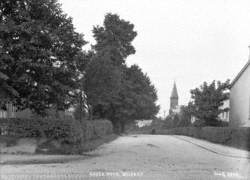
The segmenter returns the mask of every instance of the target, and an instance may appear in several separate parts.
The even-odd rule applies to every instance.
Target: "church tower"
[[[169,112],[170,114],[174,111],[171,111],[176,108],[178,105],[178,96],[177,89],[175,81],[174,84],[170,98],[170,108]]]

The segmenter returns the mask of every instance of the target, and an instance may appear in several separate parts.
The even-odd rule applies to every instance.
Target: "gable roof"
[[[248,60],[248,61],[238,74],[232,82],[230,86],[231,89],[237,81],[245,71],[248,67],[250,64],[250,60]]]

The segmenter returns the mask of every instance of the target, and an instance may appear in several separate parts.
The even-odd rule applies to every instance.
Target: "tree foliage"
[[[0,82],[9,93],[11,97],[19,108],[29,108],[41,114],[52,105],[56,105],[57,109],[67,109],[72,102],[73,96],[70,92],[78,87],[77,79],[80,72],[78,68],[83,66],[83,57],[82,46],[86,43],[83,39],[83,35],[76,33],[72,23],[72,19],[62,12],[60,5],[57,2],[57,0],[6,0],[0,2]]]
[[[73,114],[74,118],[79,121],[87,120],[88,116],[88,114],[85,107],[85,109],[82,108],[82,110],[80,104],[76,104],[78,105],[76,106],[74,111]]]
[[[93,58],[86,70],[85,83],[85,89],[87,96],[87,100],[93,109],[93,112],[95,116],[100,116],[101,118],[105,118],[106,111],[109,109],[111,104],[116,100],[119,95],[119,90],[120,92],[122,73],[120,67],[117,67],[110,62],[110,59],[106,58],[105,56],[101,57],[97,56],[98,57]]]
[[[123,120],[130,119],[136,120],[134,119],[150,119],[154,118],[154,115],[158,113],[159,108],[155,103],[157,100],[157,92],[151,81],[147,75],[143,73],[139,66],[135,65],[130,66],[132,67],[125,67],[125,71],[123,79],[122,87],[119,95],[120,95],[119,99],[120,103],[117,107],[117,112],[118,110],[117,116],[119,116],[115,118]]]
[[[87,96],[88,102],[93,109],[93,115],[102,118],[106,118],[111,119],[115,126],[122,126],[122,130],[124,130],[124,124],[131,120],[146,118],[152,118],[157,113],[159,108],[155,103],[157,99],[157,93],[148,76],[142,72],[140,68],[136,65],[129,67],[125,63],[128,56],[135,53],[135,50],[132,44],[133,39],[135,38],[137,34],[134,30],[134,25],[129,22],[122,19],[116,14],[106,14],[103,26],[96,26],[93,30],[94,36],[96,40],[96,44],[92,46],[94,51],[94,55],[91,60],[87,68],[85,78],[85,91]]]
[[[181,106],[181,108],[180,113],[178,117],[179,117],[179,120],[177,126],[180,127],[186,127],[191,125],[191,110],[189,105],[185,106]]]
[[[129,22],[122,19],[117,15],[115,14],[107,13],[104,20],[103,26],[95,26],[93,30],[94,37],[96,41],[96,43],[93,47],[93,48],[99,56],[106,56],[115,65],[120,66],[120,65],[125,63],[125,59],[130,55],[135,53],[135,49],[132,44],[133,39],[136,37],[137,33],[134,29],[134,25]]]
[[[228,79],[227,81],[223,83],[219,81],[215,82],[214,80],[210,85],[206,82],[205,82],[198,88],[191,90],[191,95],[192,101],[189,106],[190,106],[193,115],[200,120],[205,122],[205,125],[216,126],[218,123],[218,115],[223,112],[228,110],[229,109],[224,109],[218,108],[223,105],[223,102],[229,98],[229,94],[228,89],[230,84]]]
[[[190,105],[184,106],[183,104],[180,108],[180,112],[178,113],[173,113],[168,115],[164,123],[164,127],[167,128],[185,127],[187,127],[191,125],[191,112]]]

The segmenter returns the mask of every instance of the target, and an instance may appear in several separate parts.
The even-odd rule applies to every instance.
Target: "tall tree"
[[[206,82],[205,82],[198,88],[191,90],[191,95],[192,101],[189,106],[191,107],[193,115],[200,120],[205,122],[205,125],[212,126],[217,126],[218,124],[218,115],[223,112],[229,110],[227,109],[222,109],[218,108],[222,105],[223,105],[223,101],[227,100],[229,98],[229,94],[228,89],[230,84],[228,79],[227,81],[223,83],[219,81],[215,82],[214,80],[210,85]]]
[[[128,68],[125,61],[128,56],[135,53],[135,49],[132,45],[133,40],[137,34],[134,30],[134,25],[127,21],[120,19],[119,15],[111,14],[106,14],[103,26],[96,26],[93,31],[96,43],[93,47],[95,54],[87,67],[85,79],[85,91],[87,95],[88,102],[93,108],[94,115],[101,118],[106,118],[110,119],[118,130],[124,130],[124,126],[128,121],[138,119],[147,118],[151,118],[158,112],[158,108],[155,104],[157,97],[156,91],[147,75],[144,74],[138,66],[135,65]]]
[[[80,72],[78,66],[83,59],[82,46],[86,43],[82,35],[76,32],[73,26],[72,21],[62,10],[56,0],[6,0],[0,2],[0,72],[8,78],[0,78],[12,93],[14,95],[12,99],[19,108],[29,108],[40,114],[44,114],[45,110],[53,105],[60,109],[65,109],[69,107],[73,99],[72,91],[78,87],[77,80]]]
[[[85,80],[85,91],[87,95],[88,102],[91,106],[93,110],[94,115],[104,118],[112,105],[112,104],[118,97],[118,92],[119,94],[122,78],[122,67],[125,63],[125,58],[131,54],[135,53],[135,50],[131,43],[137,34],[134,30],[134,25],[129,22],[122,19],[117,15],[108,13],[110,14],[106,14],[104,21],[103,26],[95,26],[93,30],[94,37],[96,41],[96,44],[92,46],[94,53],[88,66],[86,71]]]
[[[125,59],[130,55],[135,53],[135,49],[132,44],[133,39],[136,37],[137,33],[134,29],[134,25],[129,22],[122,19],[117,15],[115,14],[107,13],[104,20],[103,26],[95,26],[93,30],[94,36],[96,43],[93,47],[93,48],[99,56],[109,56],[108,58],[112,61],[114,65],[120,66],[120,65],[125,63]]]
[[[102,118],[107,118],[106,116],[107,112],[109,109],[111,104],[118,98],[121,85],[122,72],[120,71],[121,69],[113,64],[110,60],[110,59],[104,56],[100,57],[98,56],[94,58],[93,58],[86,70],[85,81],[85,91],[87,95],[87,100],[94,113],[93,115]]]
[[[119,127],[123,133],[124,130],[124,125],[130,121],[141,119],[153,119],[159,110],[159,106],[156,105],[157,97],[157,92],[149,77],[143,73],[140,67],[136,65],[132,65],[131,67],[124,67],[124,71],[123,76],[121,90],[119,93],[119,97],[113,105],[113,118],[115,121],[119,121]]]

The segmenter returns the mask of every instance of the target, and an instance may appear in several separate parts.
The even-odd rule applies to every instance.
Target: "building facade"
[[[239,127],[243,126],[250,127],[250,58],[243,68],[236,77],[231,84],[230,91],[230,118],[229,125],[235,127]]]
[[[5,107],[1,108],[0,111],[0,118],[15,118],[16,116],[15,111],[16,113],[16,108],[14,107],[12,103],[8,102],[10,103],[6,103]]]
[[[11,102],[7,102],[4,107],[0,108],[0,119],[3,118],[14,118],[25,119],[29,119],[36,116],[40,116],[33,112],[28,108],[27,108],[23,110],[17,110],[17,109]],[[61,119],[64,119],[70,116],[71,117],[73,117],[73,113],[71,110],[67,110],[63,111],[61,110],[57,111],[55,108],[51,108],[46,111],[47,113],[47,117],[57,117]]]

